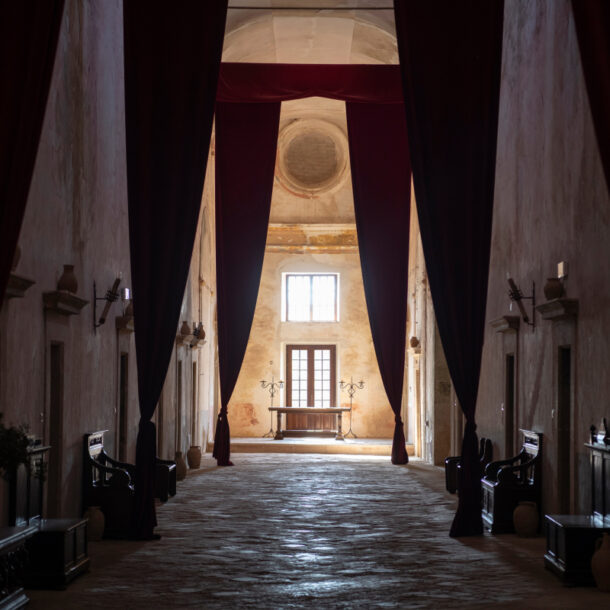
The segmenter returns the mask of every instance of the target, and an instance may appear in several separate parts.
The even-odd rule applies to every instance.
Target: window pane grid
[[[337,320],[337,274],[287,274],[286,279],[286,315],[288,321],[299,322],[332,322]]]

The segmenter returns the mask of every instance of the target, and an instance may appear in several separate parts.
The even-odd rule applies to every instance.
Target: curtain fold
[[[215,160],[216,182],[216,246],[218,342],[221,406],[216,429],[213,455],[220,466],[232,465],[230,458],[230,439],[227,407],[240,371],[249,336],[257,298],[266,242],[274,174],[280,111],[280,101],[269,103],[216,103],[216,149]]]
[[[129,222],[131,259],[140,416],[136,450],[136,491],[133,529],[135,538],[151,539],[155,525],[154,488],[156,449],[156,431],[151,419],[160,395],[171,356],[185,287],[188,275],[200,208],[212,126],[217,82],[224,33],[227,0],[212,3],[184,2],[179,4],[126,0],[124,6],[126,129]]]
[[[272,64],[242,63],[222,62],[219,78],[217,100],[224,102],[277,102],[306,97],[317,96],[354,102],[371,103],[403,103],[403,95],[400,70],[398,65]]]
[[[572,6],[584,75],[599,149],[602,160],[607,186],[610,191],[610,3],[606,0],[572,0]]]
[[[372,335],[383,384],[395,417],[395,428],[392,449],[392,464],[408,464],[401,410],[404,371],[407,301],[410,207],[410,166],[404,108],[402,104],[387,105],[354,103],[348,102],[346,106],[354,203],[363,280]]]
[[[2,304],[23,219],[40,139],[51,80],[64,7],[64,0],[47,0],[43,3],[7,2],[2,5],[0,24],[0,82],[4,83],[3,93],[0,97],[0,308]]]
[[[354,152],[362,179],[353,184],[359,189],[360,216],[366,219],[358,225],[359,242],[361,229],[371,238],[364,237],[370,254],[362,254],[364,272],[368,276],[367,302],[375,346],[386,391],[395,414],[395,429],[392,458],[393,463],[408,462],[400,410],[404,362],[407,287],[406,258],[400,256],[408,248],[410,179],[400,66],[390,65],[330,65],[222,63],[220,72],[217,97],[216,130],[216,179],[218,327],[222,406],[218,417],[214,449],[219,465],[230,465],[229,431],[227,406],[237,378],[246,347],[255,305],[264,249],[273,175],[269,136],[273,136],[273,156],[281,101],[311,96],[322,96],[346,101],[353,107],[352,116],[356,118],[355,136],[363,145],[372,140],[389,159],[395,153],[398,160],[387,166],[367,151]],[[393,216],[383,219],[400,257],[399,261],[394,260],[389,249],[376,248],[371,228],[364,228],[375,215],[374,209],[382,208]],[[394,269],[395,292],[378,285],[375,275]],[[258,114],[249,122],[240,115],[250,106]],[[368,118],[377,122],[373,130],[364,125]],[[374,195],[376,191],[386,193],[382,204]],[[272,111],[278,115],[274,120],[274,132],[270,131]],[[242,287],[244,277],[253,284]],[[263,111],[265,105],[274,106],[274,110]],[[264,233],[259,223],[265,218]],[[399,227],[405,229],[402,242]],[[383,298],[375,293],[383,289]],[[387,178],[392,186],[383,183]]]
[[[454,387],[466,419],[462,456],[464,481],[450,535],[459,536],[482,534],[481,493],[477,460],[478,446],[476,432],[475,413],[484,331],[494,186],[502,40],[503,0],[429,0],[422,2],[395,1],[396,28],[403,83],[411,162],[421,235],[432,297],[441,339]]]

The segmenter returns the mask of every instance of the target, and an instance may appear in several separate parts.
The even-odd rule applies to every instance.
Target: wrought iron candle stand
[[[264,389],[268,389],[270,393],[270,407],[273,407],[274,397],[278,390],[283,389],[284,382],[280,380],[276,382],[272,373],[272,377],[271,381],[261,380],[261,387]],[[263,435],[263,438],[274,438],[275,435],[273,429],[273,413],[274,412],[270,411],[270,429],[267,433]]]
[[[349,396],[350,400],[350,422],[349,431],[343,437],[347,438],[351,435],[354,439],[358,438],[352,430],[352,407],[353,397],[358,389],[364,389],[364,382],[362,379],[360,382],[356,383],[353,382],[353,377],[351,377],[349,383],[345,382],[342,379],[339,384],[341,390],[346,390]]]

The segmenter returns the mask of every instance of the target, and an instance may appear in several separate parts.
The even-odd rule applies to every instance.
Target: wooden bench
[[[459,489],[459,482],[461,474],[461,456],[453,456],[445,459],[445,478],[446,488],[449,493],[455,494]],[[479,452],[480,478],[484,475],[486,466],[493,460],[493,446],[491,440],[483,437],[479,441]]]
[[[542,463],[542,433],[525,430],[521,430],[523,437],[523,445],[519,454],[509,459],[491,462],[487,465],[484,476],[481,481],[482,491],[482,516],[484,525],[493,533],[503,533],[514,532],[513,517],[513,511],[521,501],[534,501],[540,508]]]
[[[546,540],[545,567],[564,581],[574,584],[590,585],[594,583],[591,567],[591,559],[595,549],[596,541],[602,537],[603,533],[610,533],[610,444],[605,443],[606,429],[602,430],[599,434],[595,434],[595,428],[592,427],[591,443],[585,444],[590,454],[591,482],[591,513],[587,515],[567,515],[549,514],[545,515]]]
[[[103,442],[105,430],[84,434],[83,500],[84,510],[90,506],[99,506],[104,514],[105,519],[104,538],[127,538],[131,536],[133,506],[135,493],[133,480],[128,470],[122,463],[112,459],[105,453]]]

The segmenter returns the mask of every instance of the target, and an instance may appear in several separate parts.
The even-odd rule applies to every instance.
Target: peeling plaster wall
[[[9,423],[27,423],[31,433],[53,445],[49,460],[60,463],[60,492],[50,511],[65,516],[81,515],[81,478],[83,433],[107,428],[106,441],[110,455],[118,453],[116,444],[120,350],[129,353],[128,416],[128,459],[134,459],[138,416],[134,336],[119,336],[115,328],[115,317],[121,313],[121,302],[114,303],[105,325],[93,331],[93,284],[96,280],[99,294],[105,294],[120,271],[124,277],[121,286],[131,287],[130,276],[125,151],[122,3],[118,0],[66,1],[46,114],[20,238],[21,258],[14,272],[36,281],[23,298],[7,300],[0,314],[0,409]],[[43,310],[42,293],[54,291],[64,264],[74,264],[79,287],[76,295],[89,301],[80,314],[68,317]],[[49,352],[52,341],[63,343],[63,403],[61,444],[49,437]],[[0,525],[6,523],[7,513],[1,512]]]
[[[375,356],[366,308],[358,253],[333,254],[317,253],[287,254],[266,252],[257,304],[251,333],[241,372],[229,405],[230,422],[232,435],[238,437],[261,436],[269,430],[269,392],[260,387],[260,379],[270,380],[272,372],[278,378],[285,379],[285,351],[287,343],[337,344],[337,380],[353,377],[355,381],[364,379],[366,387],[355,394],[353,408],[353,429],[358,436],[367,438],[389,438],[393,435],[394,418],[382,384]],[[336,323],[300,323],[282,322],[280,317],[281,273],[290,271],[327,272],[340,272],[340,321]],[[337,405],[349,406],[349,396],[337,388]],[[286,405],[285,394],[283,390],[280,395],[281,406]],[[344,419],[344,432],[350,424]]]
[[[557,459],[559,451],[557,429],[558,348],[569,345],[572,351],[571,460],[571,509],[583,513],[590,511],[589,457],[584,447],[591,424],[599,425],[602,416],[609,416],[606,398],[610,392],[610,379],[607,364],[610,359],[610,342],[606,331],[610,326],[610,202],[594,133],[582,71],[570,3],[566,1],[506,2],[492,246],[489,282],[485,344],[477,411],[478,433],[492,438],[496,455],[503,455],[504,354],[514,351],[517,371],[515,428],[534,429],[544,434],[543,484],[544,492],[543,512],[559,511]],[[564,283],[567,297],[580,301],[576,319],[557,322],[543,320],[537,312],[535,329],[522,322],[516,337],[496,332],[488,323],[502,315],[517,314],[509,309],[506,278],[508,272],[527,296],[535,281],[537,304],[546,301],[542,289],[547,277],[555,276],[559,261],[569,262],[569,275]],[[516,449],[521,444],[515,431]]]

